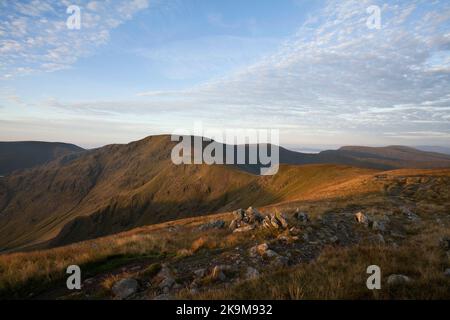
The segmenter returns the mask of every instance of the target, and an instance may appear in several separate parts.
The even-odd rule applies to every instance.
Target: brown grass
[[[310,263],[286,269],[282,269],[266,274],[257,280],[245,281],[227,288],[212,289],[195,295],[190,294],[186,291],[181,292],[179,298],[198,299],[326,299],[450,299],[450,279],[444,276],[443,272],[449,263],[447,257],[437,244],[438,239],[437,235],[449,232],[432,226],[429,231],[437,231],[428,235],[421,235],[407,245],[398,248],[362,244],[354,247],[337,250],[333,247],[326,248],[321,254],[318,259]],[[382,290],[368,290],[366,286],[367,277],[366,270],[368,266],[374,264],[380,266],[382,273]],[[389,287],[385,281],[390,274],[404,274],[414,279],[411,284],[394,287]]]

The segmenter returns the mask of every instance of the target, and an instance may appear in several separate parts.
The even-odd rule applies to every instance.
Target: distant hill
[[[0,176],[6,175],[16,170],[20,170],[29,168],[46,163],[64,155],[71,153],[83,151],[84,149],[73,144],[33,141],[25,141],[21,142],[0,142]]]
[[[423,151],[408,147],[400,146],[374,147],[354,146],[346,146],[336,150],[327,150],[314,154],[302,153],[289,150],[284,148],[280,148],[280,163],[287,164],[306,164],[329,163],[347,165],[365,168],[369,168],[383,170],[388,170],[404,168],[432,169],[435,168],[450,168],[450,155]]]
[[[432,146],[417,146],[416,148],[423,151],[433,152],[437,152],[438,153],[450,155],[450,147]]]

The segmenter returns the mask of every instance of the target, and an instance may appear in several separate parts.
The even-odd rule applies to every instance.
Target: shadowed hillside
[[[0,175],[6,175],[16,170],[26,169],[29,168],[46,163],[64,155],[76,152],[80,152],[84,150],[82,148],[72,144],[31,141],[25,141],[23,142],[0,142]]]
[[[283,167],[277,175],[262,177],[243,172],[231,166],[219,165],[174,165],[169,157],[174,143],[166,136],[155,136],[125,145],[112,145],[80,154],[75,157],[60,159],[46,165],[23,172],[19,172],[0,181],[0,211],[0,244],[2,249],[9,249],[46,242],[59,235],[52,245],[57,245],[113,233],[143,225],[214,212],[224,211],[251,205],[263,205],[293,199],[305,193],[312,192],[319,187],[335,183],[371,170],[335,166]]]

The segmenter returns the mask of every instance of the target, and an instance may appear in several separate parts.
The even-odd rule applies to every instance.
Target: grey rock
[[[294,215],[295,218],[300,221],[304,223],[309,222],[310,220],[309,215],[307,213],[303,212],[296,211],[296,213]]]
[[[270,222],[272,226],[276,229],[279,229],[281,226],[281,222],[276,218],[274,214],[271,214],[270,218]]]
[[[250,207],[245,211],[245,215],[244,219],[246,219],[248,223],[258,223],[262,222],[263,218],[262,214],[256,209],[251,207]]]
[[[387,280],[387,284],[391,286],[403,285],[411,282],[411,279],[408,277],[404,275],[400,274],[393,274],[389,276]]]
[[[212,221],[202,225],[199,229],[202,230],[215,229],[219,229],[224,228],[226,224],[225,221],[221,220],[215,220],[217,221]]]
[[[200,278],[204,277],[206,273],[206,269],[204,268],[200,268],[202,269],[195,270],[194,273],[196,277],[200,277]]]
[[[247,267],[246,273],[245,276],[248,279],[254,279],[258,277],[259,277],[260,274],[258,270],[252,267]]]
[[[274,251],[270,249],[269,249],[264,252],[264,256],[268,258],[274,258],[280,255],[277,255],[279,254]]]
[[[369,220],[368,217],[361,212],[359,212],[355,214],[355,219],[357,223],[362,224],[366,226],[370,225],[369,224]]]
[[[384,222],[380,221],[373,221],[372,225],[372,229],[376,231],[379,231],[384,232],[386,229]]]
[[[448,277],[450,277],[450,268],[448,268],[444,271],[444,275]]]
[[[113,285],[112,290],[115,296],[121,299],[125,299],[134,294],[137,292],[139,286],[137,281],[135,279],[129,278],[125,278],[127,279],[122,279],[118,281]]]
[[[286,219],[283,213],[281,213],[276,216],[277,220],[281,223],[281,227],[285,228],[286,230],[289,227]]]
[[[175,281],[172,273],[169,268],[165,265],[163,265],[161,269],[157,275],[156,275],[155,279],[159,280],[158,288],[159,287],[162,291],[166,288],[170,289],[175,283]]]
[[[277,254],[277,255],[274,259],[272,263],[273,266],[279,267],[283,267],[288,265],[289,260],[288,258]]]
[[[233,233],[247,232],[252,230],[256,227],[253,225],[245,225],[247,226],[243,226],[233,230]]]
[[[333,236],[328,240],[332,243],[335,244],[339,242],[339,238],[337,236]]]
[[[263,256],[268,249],[269,251],[269,247],[267,243],[262,243],[264,244],[257,245],[251,248],[250,249],[249,251],[251,256],[253,256],[253,257],[258,255]]]
[[[215,266],[212,271],[211,275],[212,279],[216,280],[225,281],[226,279],[226,277],[223,271],[227,269],[222,266]]]
[[[450,237],[442,237],[439,241],[439,246],[446,251],[450,250]]]

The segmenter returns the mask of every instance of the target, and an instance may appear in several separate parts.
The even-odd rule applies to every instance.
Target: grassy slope
[[[450,202],[448,191],[450,170],[400,170],[379,174],[358,176],[349,181],[343,181],[333,186],[328,185],[304,193],[303,199],[284,202],[274,207],[287,212],[296,206],[306,210],[314,216],[327,213],[361,209],[368,212],[393,212],[395,217],[400,205],[414,204],[424,220],[420,229],[413,225],[404,230],[403,224],[398,225],[411,237],[399,247],[363,245],[340,250],[324,250],[319,259],[308,264],[302,264],[289,269],[275,270],[264,274],[260,280],[235,284],[227,289],[222,287],[212,288],[197,295],[181,292],[181,297],[196,298],[391,298],[409,298],[413,297],[448,298],[449,283],[442,276],[446,257],[438,248],[438,238],[448,233],[448,227],[435,224],[436,213],[443,219],[447,219]],[[0,292],[10,297],[14,295],[23,296],[23,292],[38,291],[48,285],[63,282],[66,266],[70,264],[81,264],[89,277],[124,263],[146,260],[148,264],[167,260],[174,261],[188,257],[200,261],[203,255],[222,250],[232,250],[237,246],[246,246],[255,241],[263,241],[267,235],[230,234],[227,230],[201,232],[196,227],[202,223],[220,218],[230,221],[230,214],[226,213],[213,216],[196,217],[138,228],[124,233],[53,249],[26,253],[9,254],[0,256]],[[378,264],[383,268],[383,280],[390,273],[405,273],[417,279],[413,290],[389,290],[370,295],[361,283],[366,276],[364,272],[368,262]],[[278,183],[287,183],[293,189],[303,190],[303,182],[289,184],[290,179],[279,179]],[[314,176],[321,177],[325,171],[321,168]],[[272,211],[269,206],[262,211]],[[290,198],[295,199],[294,193]]]

